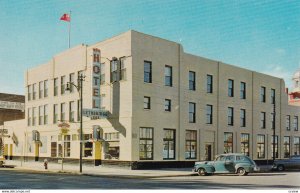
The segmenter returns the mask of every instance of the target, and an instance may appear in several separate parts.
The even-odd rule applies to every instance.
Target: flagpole
[[[69,43],[68,41],[69,45],[69,49],[70,47],[70,43],[71,29],[71,10],[70,12],[70,16],[69,14],[70,19],[69,24]]]

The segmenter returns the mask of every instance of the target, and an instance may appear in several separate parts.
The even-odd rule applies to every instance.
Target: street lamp
[[[86,77],[82,74],[78,75],[78,82],[76,86],[73,82],[67,82],[67,86],[66,91],[70,91],[71,89],[71,85],[75,87],[77,90],[79,94],[80,98],[80,173],[82,173],[82,147],[83,131],[82,126],[83,128],[83,110],[82,112],[83,106],[83,82],[85,78]]]

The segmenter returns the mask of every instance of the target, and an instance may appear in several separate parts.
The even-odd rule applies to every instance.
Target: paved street
[[[167,177],[160,177],[156,178],[152,177],[138,178],[117,178],[116,176],[108,177],[92,176],[72,174],[68,174],[48,173],[32,171],[20,171],[8,169],[0,169],[0,189],[284,189],[299,189],[300,172],[268,173],[261,173],[251,174],[248,176],[224,175],[212,176],[189,176]]]

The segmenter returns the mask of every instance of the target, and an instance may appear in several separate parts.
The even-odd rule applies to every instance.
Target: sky
[[[264,1],[198,0],[144,0],[140,1],[134,0],[78,0],[74,1],[68,0],[32,0],[28,1],[12,0],[0,0],[0,93],[6,93],[25,94],[24,83],[24,73],[28,69],[47,62],[56,54],[68,49],[68,23],[60,20],[61,16],[71,10],[71,47],[84,43],[90,45],[132,29],[141,32],[180,43],[183,47],[185,52],[219,61],[255,71],[264,73],[285,79],[286,85],[291,88],[291,79],[293,75],[300,67],[300,1],[284,0]]]

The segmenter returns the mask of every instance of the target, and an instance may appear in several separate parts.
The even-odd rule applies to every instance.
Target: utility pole
[[[275,149],[275,140],[276,138],[275,133],[276,119],[275,121],[276,114],[276,110],[275,99],[275,95],[274,97],[273,112],[273,163],[275,162],[275,158],[276,154]]]

